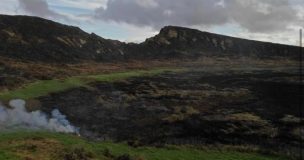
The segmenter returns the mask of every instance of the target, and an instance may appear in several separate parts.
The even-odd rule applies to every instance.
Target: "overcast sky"
[[[163,26],[170,25],[174,25],[194,28],[215,33],[245,38],[286,44],[297,45],[299,28],[304,26],[304,0],[1,0],[0,11],[1,14],[17,15],[30,15],[37,16],[57,21],[63,23],[77,26],[89,33],[93,32],[105,38],[116,39],[130,42],[139,42],[158,33]]]

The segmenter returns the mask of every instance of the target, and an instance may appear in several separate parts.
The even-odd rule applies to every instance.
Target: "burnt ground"
[[[60,93],[56,93],[39,99],[44,111],[49,111],[53,108],[57,108],[64,113],[73,124],[80,127],[81,134],[92,138],[121,141],[130,141],[140,144],[191,144],[197,145],[206,144],[251,145],[258,146],[276,151],[283,151],[288,154],[295,154],[299,144],[300,136],[299,102],[301,94],[299,89],[298,76],[296,68],[242,68],[228,68],[223,67],[197,67],[188,71],[180,73],[170,72],[152,77],[131,78],[127,80],[110,83],[92,83],[89,88],[81,88],[73,89]]]

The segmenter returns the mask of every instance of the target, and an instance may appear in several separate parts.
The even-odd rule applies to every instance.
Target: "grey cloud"
[[[32,15],[47,18],[56,19],[60,19],[67,20],[69,19],[65,16],[54,11],[53,11],[50,9],[46,0],[19,0],[19,2],[20,8],[26,12],[30,13]]]
[[[203,23],[207,25],[219,24],[223,24],[227,21],[227,17],[223,16],[223,7],[214,4],[220,0],[173,0],[141,0],[143,1],[135,0],[109,0],[106,9],[102,8],[98,8],[95,13],[95,17],[101,19],[106,20],[110,20],[120,22],[124,22],[141,26],[151,26],[155,28],[163,27],[161,26],[166,25],[185,25],[189,24],[194,25],[198,25]],[[155,4],[150,6],[147,4]],[[201,8],[205,6],[209,7]]]
[[[151,26],[156,29],[158,29],[165,25],[179,25],[188,26],[201,25],[205,26],[220,25],[227,23],[236,23],[242,27],[252,32],[266,32],[271,31],[284,30],[289,24],[294,23],[298,20],[295,16],[297,14],[295,9],[290,5],[288,0],[207,0],[109,0],[106,8],[99,8],[95,10],[95,18],[98,19],[119,22],[123,22],[139,26]]]
[[[244,0],[226,0],[225,3],[227,11],[227,15],[228,15],[237,23],[241,26],[253,32],[267,32],[281,30],[285,30],[288,25],[293,23],[297,23],[298,20],[296,16],[296,10],[290,5],[288,0],[249,0],[244,2]]]

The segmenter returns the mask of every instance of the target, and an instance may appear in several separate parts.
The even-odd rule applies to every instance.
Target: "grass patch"
[[[10,152],[0,150],[0,159],[3,160],[18,160],[21,158],[19,158],[13,154],[9,153]]]
[[[158,69],[146,70],[136,70],[124,72],[111,73],[109,74],[93,75],[75,76],[64,79],[44,80],[34,82],[17,89],[0,93],[0,99],[5,101],[18,98],[27,100],[28,99],[35,98],[46,95],[50,93],[58,92],[66,90],[72,88],[80,87],[84,87],[88,84],[95,81],[104,82],[111,82],[128,78],[133,77],[147,76],[151,76],[171,71],[172,72],[176,72],[184,70],[182,69],[172,69],[164,68],[166,69],[160,68],[162,69]]]
[[[83,158],[98,160],[110,160],[123,155],[128,155],[134,158],[148,160],[231,160],[284,160],[288,158],[265,155],[263,155],[256,153],[249,153],[233,151],[222,151],[207,149],[209,150],[201,150],[189,147],[185,147],[171,146],[163,148],[147,147],[141,147],[133,148],[123,143],[101,142],[91,142],[79,137],[71,135],[54,133],[40,132],[16,132],[12,133],[0,133],[0,158],[3,159],[14,160],[23,159],[27,157],[34,159],[44,157],[41,159],[64,159],[65,156],[87,156]],[[106,157],[105,151],[113,157]]]

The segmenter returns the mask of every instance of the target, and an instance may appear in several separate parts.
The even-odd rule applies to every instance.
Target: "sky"
[[[256,40],[293,45],[299,45],[299,29],[304,26],[304,0],[1,0],[0,10],[0,14],[37,16],[69,25],[77,26],[89,33],[93,32],[101,37],[129,42],[134,42],[139,43],[152,36],[156,35],[162,27],[169,25],[182,26],[225,35]]]

